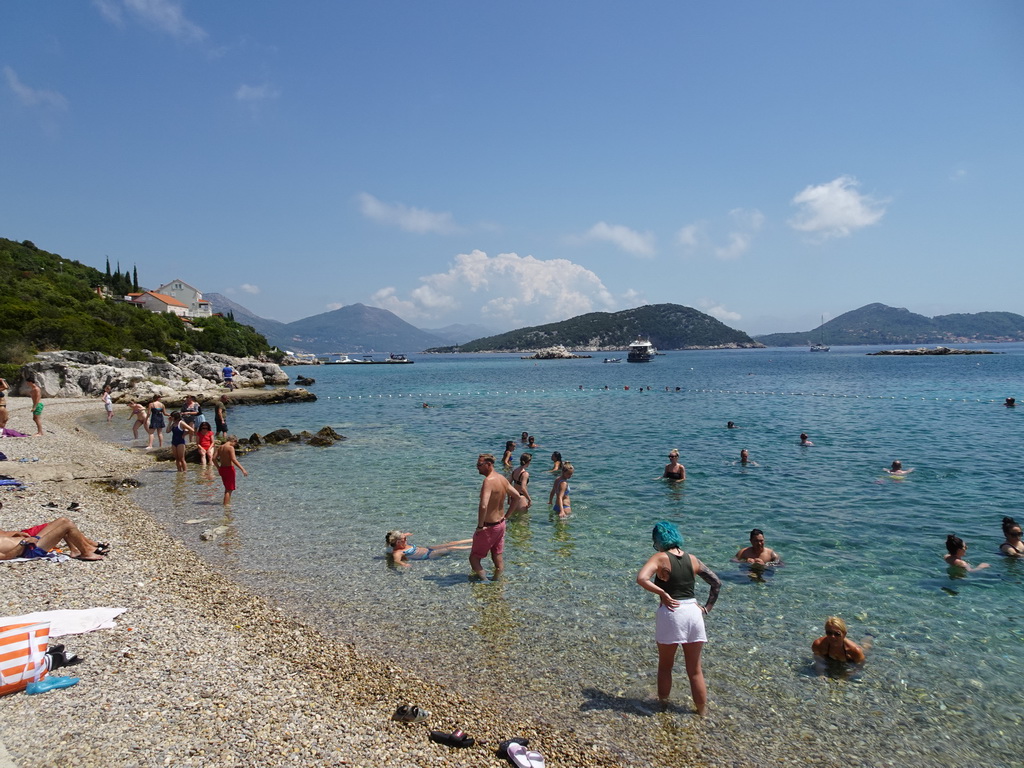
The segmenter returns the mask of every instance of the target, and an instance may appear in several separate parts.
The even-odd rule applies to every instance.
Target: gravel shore
[[[506,701],[484,701],[336,641],[285,616],[273,606],[213,572],[134,503],[120,481],[133,478],[153,460],[144,453],[103,442],[76,424],[82,414],[101,407],[96,399],[45,402],[45,437],[0,440],[9,461],[0,465],[0,472],[29,481],[26,489],[1,493],[0,529],[19,529],[67,514],[89,537],[113,544],[112,554],[103,562],[1,563],[4,582],[0,610],[5,616],[58,608],[126,607],[115,628],[59,640],[86,660],[72,671],[82,682],[71,688],[36,696],[16,694],[0,699],[0,737],[16,766],[312,766],[508,766],[494,754],[499,741],[522,735],[546,755],[548,766],[693,765],[700,726],[686,718],[659,732],[649,745],[631,744],[628,757],[614,745],[597,743],[513,710]],[[428,731],[461,728],[477,739],[477,746],[461,751],[429,742]],[[389,720],[397,704],[416,703],[433,712],[427,723],[408,725]],[[11,427],[30,432],[29,400],[11,397]],[[637,751],[650,757],[634,764]],[[82,507],[67,513],[71,501]]]

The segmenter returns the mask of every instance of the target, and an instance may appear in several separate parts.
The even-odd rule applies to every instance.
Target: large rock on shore
[[[224,392],[221,371],[229,363],[236,371],[234,381],[239,388],[261,388],[268,385],[279,386],[288,384],[289,378],[278,365],[249,358],[240,358],[211,353],[173,355],[166,359],[154,356],[142,361],[128,360],[94,352],[59,351],[39,353],[37,361],[24,366],[22,375],[32,371],[44,398],[99,396],[109,384],[117,402],[147,401],[154,395],[171,398],[177,393],[220,394]],[[17,392],[20,383],[14,385]]]

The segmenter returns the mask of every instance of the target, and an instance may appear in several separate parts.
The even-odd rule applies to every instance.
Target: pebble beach
[[[143,451],[102,442],[78,423],[102,407],[96,399],[46,401],[43,438],[5,438],[0,446],[8,458],[2,472],[27,482],[23,489],[3,492],[0,528],[19,529],[67,514],[91,538],[112,544],[112,554],[102,562],[0,563],[3,572],[2,611],[5,616],[43,610],[124,607],[116,628],[59,639],[85,660],[70,671],[82,681],[73,687],[35,696],[15,694],[0,699],[0,739],[15,766],[309,766],[500,766],[510,764],[495,754],[499,742],[514,736],[527,737],[552,766],[631,766],[638,752],[647,753],[643,764],[729,765],[732,760],[700,753],[698,719],[675,712],[657,716],[679,721],[648,744],[639,729],[627,752],[544,721],[537,711],[517,711],[516,703],[465,692],[340,642],[286,616],[268,602],[215,573],[131,500],[130,481],[153,460]],[[477,740],[474,747],[458,750],[428,741],[429,730],[452,731],[458,727]],[[418,704],[433,713],[426,723],[400,724],[389,719],[399,704]],[[31,431],[28,398],[10,398],[10,428]]]

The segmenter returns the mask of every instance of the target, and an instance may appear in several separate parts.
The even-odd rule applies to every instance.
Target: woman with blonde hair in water
[[[707,691],[701,665],[701,654],[706,638],[704,618],[711,610],[717,600],[721,585],[720,578],[696,557],[683,551],[683,537],[672,523],[661,521],[654,526],[652,533],[653,546],[657,551],[639,571],[636,580],[641,587],[659,597],[660,605],[657,611],[655,636],[659,657],[657,679],[658,698],[663,705],[667,703],[672,687],[672,672],[678,648],[682,646],[693,701],[698,714],[704,715],[707,702]],[[694,588],[696,575],[710,586],[708,600],[702,606],[696,601]]]

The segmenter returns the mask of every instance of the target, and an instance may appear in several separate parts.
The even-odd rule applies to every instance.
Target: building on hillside
[[[131,303],[153,312],[162,313],[172,313],[179,317],[188,318],[189,307],[171,296],[152,291],[146,291],[138,294],[129,294],[126,298]]]
[[[155,289],[152,293],[161,294],[172,298],[184,305],[187,309],[185,316],[191,318],[200,318],[209,317],[213,314],[210,302],[203,299],[202,292],[180,279],[176,279]]]

